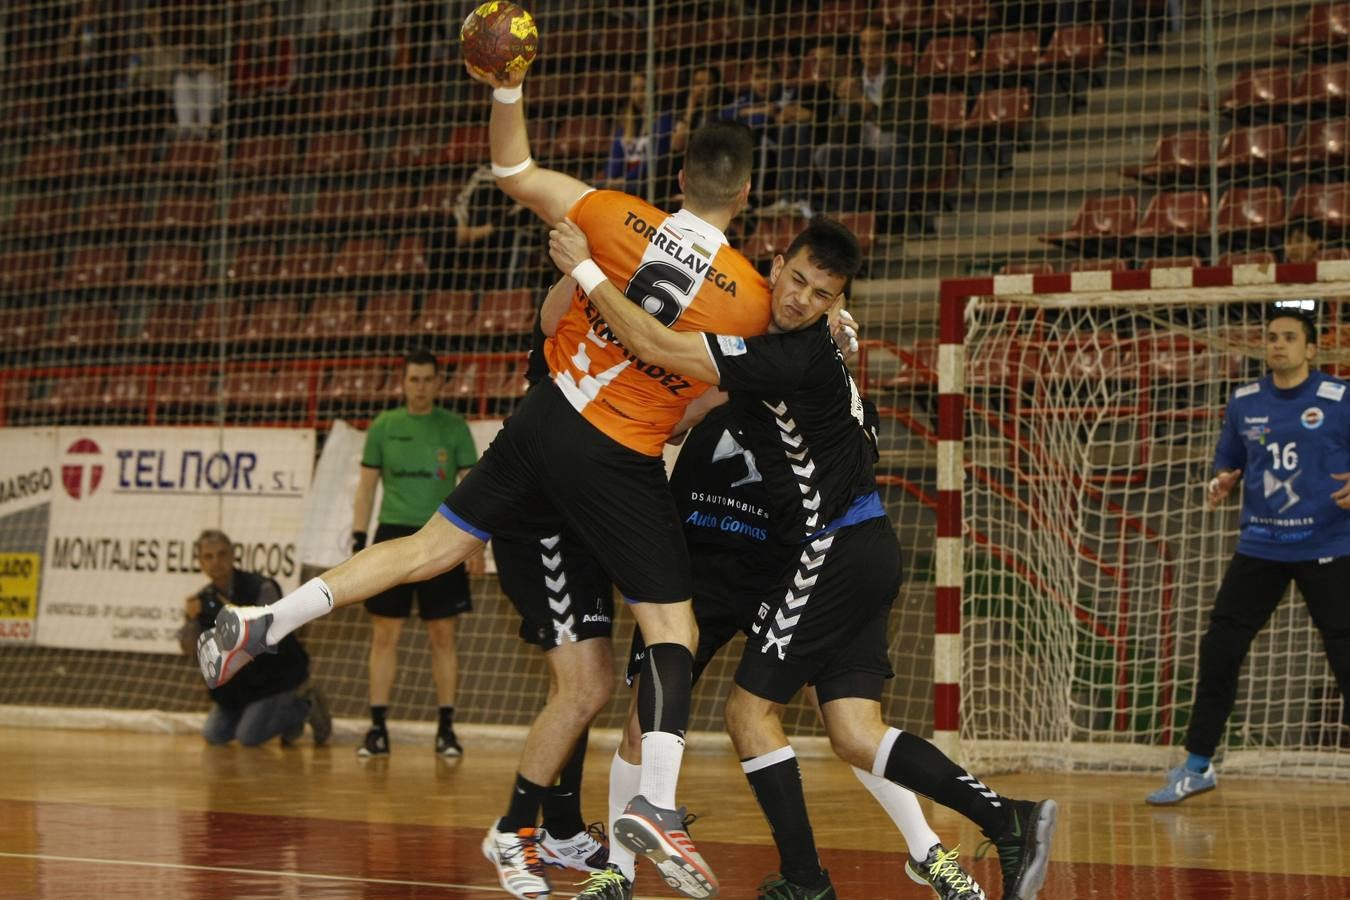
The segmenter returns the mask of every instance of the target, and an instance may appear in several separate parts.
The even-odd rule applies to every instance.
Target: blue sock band
[[[1203,773],[1209,766],[1211,762],[1211,757],[1190,753],[1186,760],[1185,765],[1188,770],[1197,773]]]

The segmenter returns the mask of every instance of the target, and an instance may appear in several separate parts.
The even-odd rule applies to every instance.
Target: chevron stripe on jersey
[[[795,419],[789,415],[789,410],[785,401],[776,402],[762,401],[763,405],[772,412],[778,429],[778,436],[788,463],[789,469],[796,480],[801,494],[801,505],[804,512],[805,535],[813,534],[823,526],[820,517],[821,494],[815,480],[816,466],[810,455],[810,449]]]
[[[784,596],[765,632],[764,627],[768,614],[768,605],[761,605],[759,621],[752,625],[753,634],[764,634],[761,651],[767,653],[772,646],[780,660],[786,658],[786,650],[792,639],[794,631],[802,616],[835,537],[833,533],[803,545],[797,568]]]
[[[544,581],[545,595],[550,611],[556,642],[560,644],[576,641],[575,622],[570,594],[567,589],[567,579],[560,542],[561,534],[540,539],[541,561],[545,570]]]

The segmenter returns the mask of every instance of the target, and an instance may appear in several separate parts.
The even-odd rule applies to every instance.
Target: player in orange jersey
[[[582,291],[577,291],[545,347],[551,378],[529,392],[478,463],[427,524],[414,535],[368,548],[269,607],[225,610],[199,643],[199,663],[212,687],[305,622],[403,582],[424,580],[459,563],[494,535],[533,541],[567,529],[597,556],[633,610],[649,648],[641,675],[638,715],[643,729],[641,791],[622,816],[624,845],[655,863],[668,883],[691,898],[715,896],[718,882],[685,831],[674,797],[688,720],[693,648],[697,641],[688,553],[659,452],[687,406],[709,388],[706,384],[636,358],[617,341]],[[597,191],[567,175],[537,166],[531,161],[521,101],[521,73],[494,83],[490,136],[493,170],[503,190],[551,224],[567,215],[594,236],[596,265],[635,302],[670,329],[747,336],[763,333],[769,321],[769,285],[728,243],[723,232],[748,199],[753,148],[750,132],[736,123],[709,123],[690,137],[680,178],[686,206],[672,215],[624,193]],[[553,682],[570,688],[553,692],[527,738],[507,814],[488,833],[483,846],[508,893],[521,898],[540,898],[552,892],[545,872],[549,850],[535,826],[543,798],[591,720],[613,691],[609,649],[591,640],[564,644],[549,653]]]

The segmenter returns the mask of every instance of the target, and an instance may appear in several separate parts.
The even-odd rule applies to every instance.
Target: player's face
[[[233,549],[230,545],[212,540],[198,544],[198,560],[201,571],[212,581],[219,584],[224,584],[230,578],[234,563]]]
[[[1275,318],[1266,326],[1265,345],[1267,366],[1276,374],[1296,373],[1301,370],[1306,370],[1314,357],[1316,346],[1308,342],[1302,322],[1293,318]]]
[[[412,364],[405,367],[403,382],[403,390],[406,404],[409,411],[415,414],[423,414],[430,411],[435,402],[440,380],[436,367],[430,364]]]
[[[780,256],[775,259],[770,275],[772,290],[772,325],[776,330],[785,332],[799,330],[813,324],[839,300],[846,283],[847,278],[835,274],[817,265],[806,248],[800,248],[789,260]]]

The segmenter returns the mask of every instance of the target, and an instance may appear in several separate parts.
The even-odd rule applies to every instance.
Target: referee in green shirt
[[[478,459],[471,432],[462,417],[435,404],[441,381],[437,358],[427,350],[416,350],[404,358],[403,389],[405,405],[382,413],[371,424],[366,437],[353,513],[353,554],[365,547],[377,481],[384,487],[374,542],[412,535],[431,517],[454,484]],[[455,617],[472,609],[468,574],[483,574],[483,557],[479,553],[461,565],[427,581],[399,585],[366,601],[373,627],[369,659],[371,726],[357,752],[363,758],[386,756],[391,752],[386,722],[401,629],[411,612],[415,596],[419,615],[426,624],[432,652],[432,666],[438,701],[438,726],[435,745],[437,755],[450,759],[463,755],[453,727],[458,668],[455,639]]]

